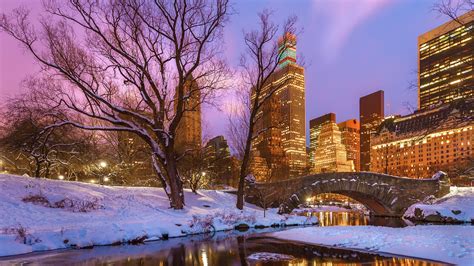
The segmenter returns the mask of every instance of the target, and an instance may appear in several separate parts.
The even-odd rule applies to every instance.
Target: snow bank
[[[174,237],[211,231],[227,230],[245,222],[249,227],[313,223],[317,221],[300,216],[278,215],[276,209],[267,210],[266,217],[263,217],[263,210],[253,205],[246,205],[243,211],[235,209],[235,195],[217,191],[200,191],[197,195],[189,191],[185,191],[186,208],[182,210],[170,210],[168,200],[163,190],[158,188],[112,187],[91,184],[6,175],[0,175],[0,256],[12,255],[37,251],[73,247],[82,247],[127,242],[136,242]]]
[[[430,202],[414,204],[408,208],[404,215],[405,218],[415,220],[420,220],[434,222],[474,222],[474,187],[451,187],[450,193],[439,199],[435,199]]]
[[[332,227],[316,227],[298,228],[272,233],[269,235],[282,239],[307,243],[353,249],[364,251],[396,254],[404,256],[415,257],[431,260],[435,260],[462,265],[471,265],[474,260],[474,229],[470,226],[462,226],[458,225],[448,226],[411,226],[403,228],[396,228],[369,226],[347,227],[338,226]]]

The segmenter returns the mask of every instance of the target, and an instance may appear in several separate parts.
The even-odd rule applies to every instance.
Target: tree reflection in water
[[[399,258],[379,255],[321,246],[315,246],[278,240],[267,236],[261,232],[269,232],[277,229],[267,229],[258,231],[252,230],[246,233],[226,232],[218,233],[211,237],[205,235],[172,239],[165,241],[150,242],[143,245],[104,246],[86,250],[69,250],[39,253],[0,259],[0,265],[7,264],[23,265],[27,264],[54,265],[159,265],[167,266],[172,265],[196,265],[200,266],[217,265],[348,265],[443,265],[438,263],[409,258]],[[256,253],[271,253],[291,255],[295,259],[288,261],[257,261],[249,260],[249,256]]]

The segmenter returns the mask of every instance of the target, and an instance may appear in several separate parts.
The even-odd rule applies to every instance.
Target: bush
[[[16,236],[15,240],[20,242],[24,244],[33,245],[33,244],[41,242],[41,240],[29,234],[27,228],[23,227],[20,223],[17,227],[6,228],[2,229],[2,233],[5,234],[9,234],[16,235]]]
[[[215,223],[218,222],[232,227],[238,224],[244,223],[249,225],[256,223],[256,218],[254,214],[248,214],[237,212],[230,212],[222,211],[214,214],[204,215],[203,216],[197,215],[193,215],[192,219],[189,223],[189,227],[191,228],[191,233],[196,233],[211,232],[215,231]]]
[[[42,195],[29,195],[21,200],[26,203],[30,203],[50,208],[58,208],[67,210],[73,212],[84,212],[84,213],[100,209],[104,209],[104,206],[100,202],[99,198],[85,199],[86,200],[78,199],[73,199],[65,198],[59,201],[52,203],[45,197]]]

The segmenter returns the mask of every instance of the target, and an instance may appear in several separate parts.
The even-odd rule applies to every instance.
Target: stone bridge
[[[407,208],[413,204],[419,202],[432,195],[436,197],[440,197],[448,193],[450,185],[449,178],[444,174],[440,174],[438,178],[424,179],[413,179],[368,172],[349,172],[345,173],[326,173],[313,175],[270,183],[258,183],[246,182],[245,201],[258,205],[262,207],[279,207],[279,213],[289,213],[299,205],[305,202],[306,198],[323,193],[335,193],[347,196],[359,202],[367,207],[374,215],[383,216],[394,216],[401,217]]]

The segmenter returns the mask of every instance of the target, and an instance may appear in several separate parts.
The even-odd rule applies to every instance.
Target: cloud
[[[313,3],[313,9],[317,16],[321,16],[323,27],[317,27],[321,31],[322,51],[326,58],[326,59],[330,60],[336,57],[341,48],[345,45],[351,33],[359,26],[382,9],[388,6],[394,2],[393,0],[333,0],[329,1],[325,0],[315,0]]]

